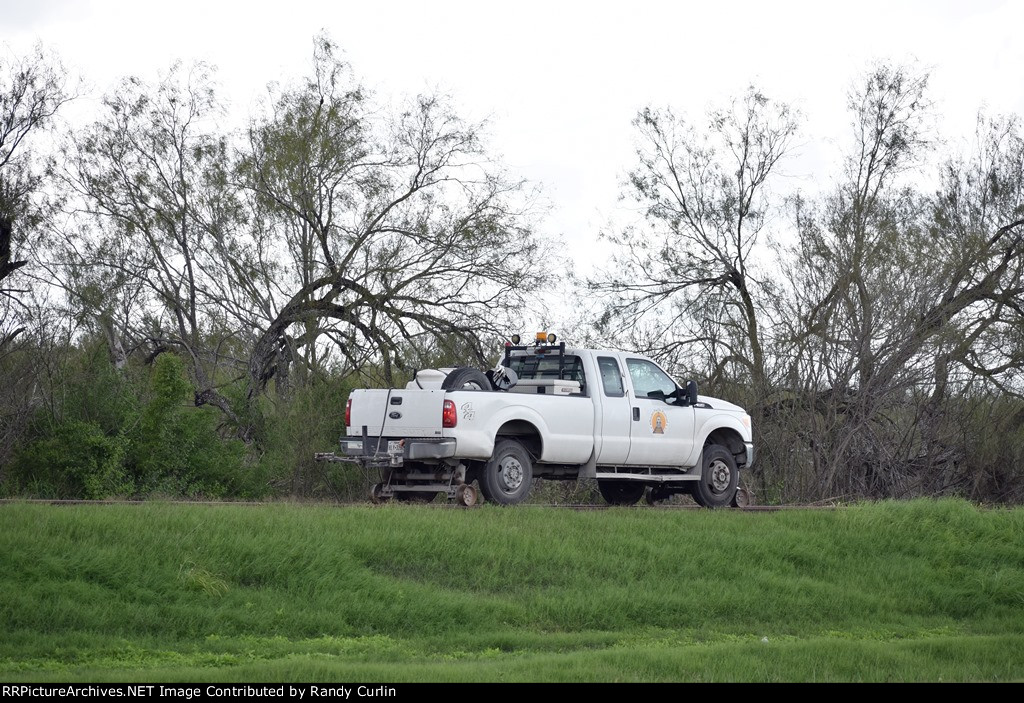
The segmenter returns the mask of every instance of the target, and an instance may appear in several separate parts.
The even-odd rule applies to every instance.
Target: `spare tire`
[[[442,390],[492,390],[492,386],[489,380],[484,373],[475,368],[469,367],[459,367],[452,370],[444,380],[441,385]]]

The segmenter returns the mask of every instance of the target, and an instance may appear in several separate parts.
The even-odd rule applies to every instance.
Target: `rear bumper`
[[[340,443],[341,451],[347,456],[368,464],[386,464],[392,466],[399,466],[406,461],[438,460],[453,457],[456,452],[456,440],[452,438],[398,438],[363,436],[341,438]]]

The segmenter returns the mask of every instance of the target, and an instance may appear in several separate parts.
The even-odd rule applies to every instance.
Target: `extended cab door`
[[[630,399],[627,394],[619,359],[611,355],[597,355],[596,360],[601,382],[593,385],[592,395],[600,394],[601,410],[597,463],[603,465],[622,465],[626,463],[630,447]]]
[[[627,460],[627,465],[642,466],[682,466],[687,460],[693,447],[694,423],[694,407],[678,405],[676,399],[669,403],[662,399],[673,394],[677,389],[675,382],[651,360],[626,356],[624,359],[630,384],[628,395],[630,402],[630,447]]]

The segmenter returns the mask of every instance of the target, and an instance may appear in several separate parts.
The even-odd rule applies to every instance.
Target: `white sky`
[[[1024,44],[1017,36],[1024,25],[1024,0],[819,1],[619,2],[520,1],[515,3],[469,2],[440,0],[360,2],[193,0],[0,0],[0,51],[23,54],[38,40],[57,52],[69,68],[92,83],[94,99],[126,74],[152,79],[176,59],[214,63],[225,97],[241,120],[269,81],[304,75],[310,64],[313,36],[324,29],[342,49],[357,76],[384,98],[440,88],[451,94],[467,119],[491,118],[492,147],[518,175],[542,184],[553,209],[544,229],[567,239],[582,260],[592,260],[597,232],[615,213],[622,175],[633,165],[631,118],[647,103],[699,117],[707,105],[739,94],[753,81],[769,96],[794,103],[806,115],[799,156],[786,167],[795,186],[810,188],[835,172],[835,148],[848,135],[844,93],[873,59],[914,60],[932,70],[932,89],[947,137],[970,137],[977,110],[1024,113]]]

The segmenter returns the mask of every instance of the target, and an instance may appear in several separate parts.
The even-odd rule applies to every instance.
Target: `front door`
[[[627,357],[625,361],[632,388],[629,394],[631,418],[630,427],[630,447],[626,464],[634,466],[680,466],[690,454],[693,444],[694,422],[694,407],[677,405],[678,400],[664,401],[678,389],[675,382],[655,364],[649,360]]]

